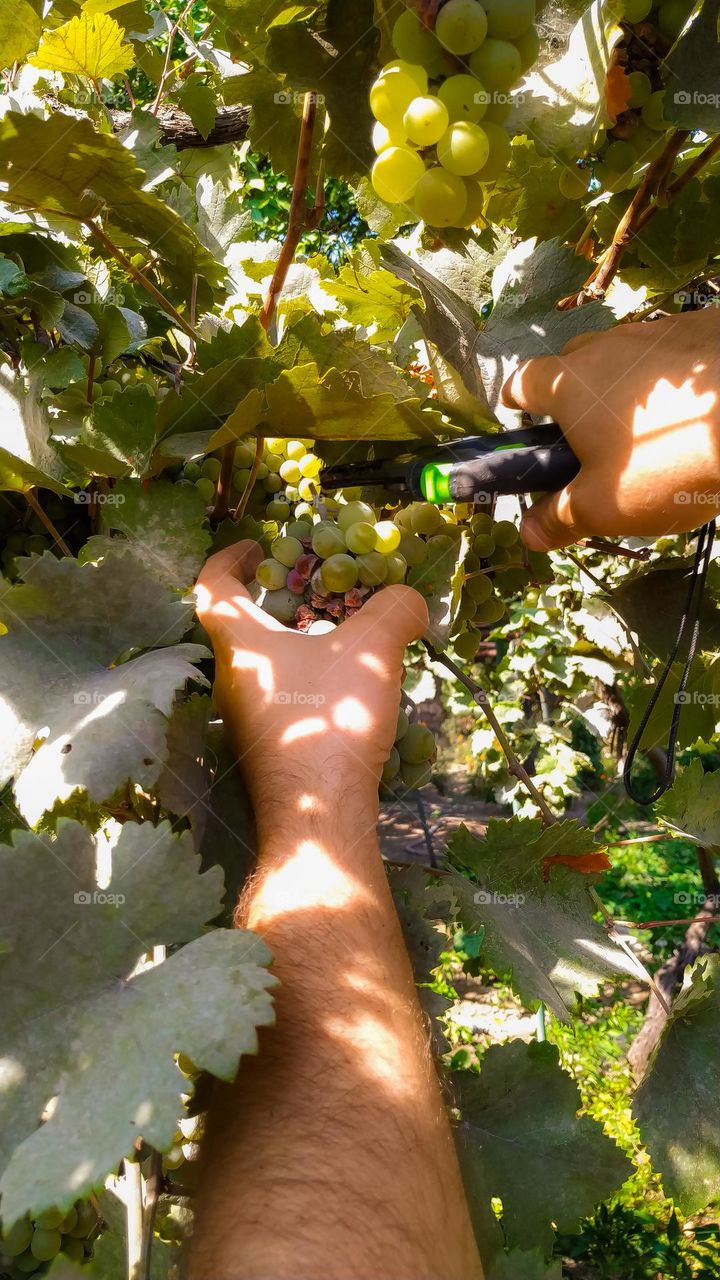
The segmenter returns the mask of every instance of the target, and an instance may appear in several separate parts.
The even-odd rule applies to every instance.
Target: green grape
[[[489,625],[498,621],[504,616],[506,610],[503,602],[497,595],[493,595],[484,602],[479,604],[475,617],[475,621],[480,625]]]
[[[375,586],[380,585],[386,581],[388,572],[387,560],[382,554],[376,551],[372,551],[357,558],[358,576],[361,583],[366,586]]]
[[[665,90],[659,90],[652,93],[650,97],[643,106],[641,112],[643,123],[651,129],[660,132],[665,132],[670,126],[663,113],[665,97]]]
[[[502,566],[511,562],[516,559],[516,555],[512,552],[510,548],[503,546],[496,545],[492,553],[487,557],[489,564],[495,567]]]
[[[297,539],[311,539],[313,527],[311,522],[307,520],[295,520],[288,524],[286,530],[286,536]]]
[[[313,453],[309,452],[303,455],[299,460],[301,473],[304,478],[315,479],[319,474],[323,465],[322,459]]]
[[[561,171],[558,184],[561,195],[566,199],[573,200],[583,200],[588,195],[588,183],[589,175],[585,170],[578,168],[566,168]]]
[[[370,89],[370,104],[373,115],[389,129],[398,128],[404,113],[411,102],[417,95],[417,84],[413,77],[396,68],[380,74]]]
[[[466,207],[463,216],[462,227],[471,227],[479,220],[483,212],[485,203],[485,194],[478,182],[465,180],[466,194]]]
[[[475,0],[449,0],[438,12],[435,25],[435,33],[440,44],[451,53],[457,55],[465,55],[476,51],[486,37],[488,24],[484,8]]]
[[[527,30],[513,39],[520,57],[522,74],[526,73],[536,61],[540,52],[540,37],[536,27],[532,24]]]
[[[417,96],[404,113],[403,124],[407,136],[410,141],[422,147],[431,146],[438,142],[448,126],[448,112],[443,102],[436,96]]]
[[[605,0],[605,7],[609,14],[618,21],[623,21],[634,24],[645,20],[651,11],[653,0]]]
[[[373,508],[368,504],[362,501],[353,501],[347,503],[339,508],[337,519],[338,527],[344,532],[352,525],[358,522],[364,522],[374,525],[376,517]]]
[[[522,565],[503,570],[502,577],[502,586],[503,594],[507,596],[523,590],[530,581],[530,574]]]
[[[458,224],[464,212],[467,199],[465,188],[461,178],[437,165],[427,170],[416,185],[414,196],[414,205],[417,213],[429,226],[444,227]]]
[[[490,514],[485,512],[479,512],[471,518],[471,528],[475,534],[491,532],[495,522]]]
[[[213,457],[209,457],[204,460],[201,467],[201,475],[216,483],[219,478],[221,470],[221,463],[219,459]]]
[[[410,145],[405,135],[404,127],[391,131],[379,122],[376,122],[373,128],[372,137],[373,147],[377,155],[391,147],[402,147],[409,149]]]
[[[493,587],[488,574],[484,573],[480,573],[466,580],[465,587],[466,591],[475,604],[481,604],[493,594]]]
[[[284,454],[286,441],[282,438],[278,438],[266,437],[264,441],[264,447],[267,452],[278,455]]]
[[[416,567],[422,564],[427,558],[427,546],[423,539],[403,530],[401,536],[399,547],[399,551],[407,563],[411,567]]]
[[[450,125],[440,139],[437,146],[437,156],[442,166],[450,172],[462,176],[470,176],[479,172],[489,157],[490,147],[488,138],[481,125],[460,121]]]
[[[16,531],[8,535],[6,540],[5,549],[13,554],[20,554],[24,552],[27,536],[26,532]]]
[[[396,585],[404,582],[407,573],[408,565],[401,553],[397,552],[385,554],[387,573],[386,581],[388,585]]]
[[[642,107],[651,95],[652,91],[651,81],[647,75],[640,71],[634,71],[629,73],[627,77],[629,94],[628,101],[628,107],[637,109]]]
[[[487,17],[487,34],[491,37],[498,37],[512,41],[526,32],[533,22],[535,17],[535,0],[483,0],[483,4]]]
[[[96,1211],[89,1202],[80,1202],[76,1205],[77,1219],[75,1226],[65,1233],[75,1238],[86,1238],[97,1227],[98,1219]],[[178,1066],[182,1057],[187,1062],[183,1055],[179,1055]],[[192,1074],[197,1074],[194,1066]]]
[[[249,445],[241,442],[236,445],[234,452],[234,466],[242,469],[251,467],[255,454],[255,449]]]
[[[625,190],[631,183],[633,179],[633,175],[632,171],[627,171],[622,174],[618,174],[603,163],[595,164],[594,171],[594,176],[600,184],[603,189],[616,193]]]
[[[458,630],[459,630],[462,623],[472,620],[475,614],[477,605],[467,593],[463,591],[455,617],[455,624]]]
[[[262,481],[269,475],[269,468],[264,462],[260,462],[255,471],[256,481]]]
[[[76,1263],[82,1263],[85,1257],[83,1244],[81,1240],[68,1235],[62,1237],[61,1247],[62,1253]]]
[[[399,548],[401,540],[401,531],[393,521],[385,520],[377,523],[374,527],[375,540],[374,548],[385,555],[389,555]]]
[[[278,590],[266,592],[260,606],[263,610],[276,620],[285,625],[290,625],[295,621],[298,606],[303,602],[303,595],[295,594],[286,588],[282,588]]]
[[[397,59],[386,64],[383,68],[383,74],[391,69],[395,68],[409,76],[414,80],[418,91],[422,94],[428,93],[428,75],[426,70],[422,65],[413,63],[407,60]]]
[[[274,494],[280,491],[283,487],[283,483],[280,476],[271,472],[262,482],[264,491],[270,494]],[[244,485],[242,489],[238,488],[238,492],[241,493],[244,491]]]
[[[59,1225],[61,1231],[63,1235],[69,1235],[72,1230],[76,1227],[78,1220],[78,1213],[76,1208],[72,1207],[65,1215],[62,1219]]]
[[[392,44],[399,56],[413,64],[423,66],[429,73],[433,74],[441,69],[443,60],[441,48],[433,32],[424,27],[414,11],[407,9],[395,21],[392,31]]]
[[[270,591],[278,590],[286,586],[288,571],[287,567],[281,564],[276,559],[266,558],[258,565],[255,575],[257,581],[261,586]]]
[[[25,1252],[14,1259],[14,1264],[15,1268],[23,1273],[31,1273],[37,1270],[40,1264],[38,1259],[32,1253],[29,1249]]]
[[[430,537],[427,542],[428,552],[428,559],[433,563],[435,563],[454,551],[454,539],[445,533]]]
[[[304,552],[303,544],[296,538],[291,536],[284,536],[274,540],[270,548],[272,557],[286,568],[292,568],[297,560]]]
[[[622,173],[633,167],[636,161],[636,152],[629,142],[618,140],[610,142],[603,156],[604,163],[614,172]]]
[[[196,462],[190,461],[185,464],[183,471],[183,477],[189,481],[194,482],[201,477],[202,474],[200,466]]]
[[[364,554],[375,549],[376,543],[375,526],[366,521],[359,521],[345,528],[345,539],[348,550],[356,554]]]
[[[185,1159],[181,1146],[177,1145],[162,1155],[162,1165],[163,1171],[167,1171],[177,1169],[184,1163]]]
[[[50,539],[37,534],[28,536],[25,546],[25,550],[26,554],[37,554],[41,555],[50,548],[52,544]]]
[[[371,171],[371,181],[376,194],[388,204],[404,203],[411,199],[419,181],[425,173],[425,166],[421,157],[415,152],[406,147],[393,146],[386,149],[376,158]]]
[[[274,521],[279,524],[284,523],[288,518],[291,510],[290,505],[284,498],[276,497],[269,502],[266,507],[266,515],[268,520]]]
[[[297,504],[295,511],[295,516],[296,520],[307,522],[312,525],[314,522],[314,509],[307,501]]]
[[[646,125],[641,123],[633,135],[631,141],[637,157],[637,163],[644,163],[652,161],[662,150],[664,146],[664,136]]]
[[[403,763],[402,768],[402,777],[403,781],[407,787],[415,789],[423,786],[430,782],[432,775],[432,765],[428,762],[417,764]]]
[[[436,746],[434,736],[427,726],[418,722],[410,723],[398,744],[398,750],[403,763],[417,764],[428,760],[435,754]]]
[[[443,526],[444,522],[441,514],[437,507],[429,503],[418,503],[413,507],[411,518],[411,531],[415,534],[431,535],[439,531]]]
[[[477,180],[482,183],[494,180],[507,169],[511,156],[511,144],[507,133],[500,125],[489,120],[486,115],[482,126],[489,143],[489,157],[477,176]]]
[[[345,553],[338,553],[330,556],[324,560],[320,568],[320,574],[323,585],[328,592],[346,592],[356,585],[358,578],[358,566],[360,561]]]
[[[10,1257],[16,1257],[27,1250],[33,1235],[33,1226],[29,1218],[23,1218],[18,1221],[5,1233],[0,1241],[0,1253]]]
[[[489,36],[482,45],[472,55],[470,62],[470,71],[476,76],[490,93],[507,92],[523,73],[520,55],[515,45],[508,41]]]
[[[487,109],[483,87],[473,76],[466,74],[458,74],[449,77],[441,84],[437,91],[438,96],[447,109],[450,122],[465,121],[476,123],[483,117]]]
[[[519,532],[517,527],[512,521],[506,520],[494,522],[492,534],[496,547],[508,548],[514,546],[519,540]]]
[[[400,772],[401,762],[397,748],[393,746],[390,751],[389,757],[382,770],[381,779],[386,784],[392,782]]]
[[[316,481],[307,477],[303,477],[300,481],[297,487],[298,496],[305,501],[312,499],[318,490],[318,486]]]
[[[410,722],[407,713],[402,706],[399,709],[394,741],[396,742],[403,737],[407,730]]]
[[[287,484],[296,485],[301,477],[301,473],[299,465],[297,461],[293,459],[287,459],[280,464],[279,475]]]
[[[464,660],[470,661],[475,658],[478,649],[480,638],[477,632],[473,630],[468,630],[460,633],[453,641],[453,646],[457,655]]]
[[[62,1239],[60,1231],[56,1229],[35,1228],[30,1245],[31,1254],[39,1261],[50,1261],[60,1250]]]
[[[215,494],[215,486],[212,480],[203,476],[195,482],[195,486],[203,501],[207,504],[213,501]]]
[[[40,1229],[47,1230],[59,1228],[63,1220],[63,1214],[58,1208],[51,1208],[38,1215],[34,1220],[35,1227]]]
[[[512,109],[512,105],[507,95],[502,95],[507,99],[504,101],[499,101],[494,102],[489,100],[491,95],[484,91],[488,99],[488,103],[485,114],[483,118],[483,127],[488,131],[486,126],[490,124],[501,125],[506,121]]]
[[[251,473],[250,469],[239,469],[233,471],[233,484],[234,488],[241,492],[245,489],[251,478]]]
[[[672,43],[676,40],[683,28],[693,7],[692,0],[665,0],[659,5],[657,24],[662,34]]]
[[[314,526],[312,537],[312,548],[315,554],[325,559],[334,554],[345,552],[346,548],[346,542],[342,530],[336,525],[328,521],[322,521]]]
[[[496,546],[493,535],[482,533],[476,536],[473,542],[472,547],[473,553],[481,559],[485,559],[493,553]]]

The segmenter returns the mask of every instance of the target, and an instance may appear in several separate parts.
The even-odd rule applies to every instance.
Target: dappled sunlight
[[[260,689],[269,700],[275,689],[275,685],[272,662],[260,653],[254,653],[240,649],[235,649],[232,654],[231,663],[233,670],[254,672]]]
[[[338,729],[366,733],[372,727],[372,719],[365,705],[356,698],[349,696],[337,703],[332,712],[332,719]]]
[[[17,1061],[11,1058],[0,1058],[0,1092],[4,1092],[10,1090],[19,1085],[26,1079],[26,1072],[22,1065]]]
[[[326,732],[328,728],[327,721],[322,717],[306,717],[291,724],[283,733],[280,739],[281,745],[288,745],[300,739],[315,736]]]

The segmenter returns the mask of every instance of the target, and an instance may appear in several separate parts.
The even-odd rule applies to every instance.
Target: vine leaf
[[[545,1262],[542,1251],[538,1249],[528,1251],[514,1249],[508,1253],[499,1255],[494,1259],[488,1280],[562,1280],[561,1265],[560,1260],[550,1263]]]
[[[513,987],[528,1008],[543,1000],[559,1019],[568,1022],[577,994],[594,995],[606,979],[637,973],[629,959],[609,939],[603,927],[593,919],[595,907],[588,888],[597,877],[587,873],[584,856],[601,850],[590,831],[571,819],[544,829],[539,819],[518,818],[505,820],[490,819],[484,838],[477,838],[462,823],[451,839],[446,853],[455,873],[427,890],[429,903],[454,900],[458,915],[467,929],[485,928],[483,954],[488,965],[501,975],[508,974]],[[545,880],[547,858],[561,853],[570,865],[553,866],[549,882]],[[578,870],[572,868],[572,858],[580,858]]]
[[[696,758],[681,772],[657,806],[657,816],[660,822],[674,832],[703,846],[720,846],[720,772],[705,773],[700,759]]]
[[[36,54],[28,59],[30,64],[44,70],[87,76],[93,79],[108,78],[126,73],[135,60],[131,45],[123,43],[126,31],[107,13],[92,13],[83,12],[56,29],[45,31]]]
[[[3,1022],[12,1069],[0,1097],[3,1218],[9,1225],[31,1208],[66,1207],[98,1186],[141,1137],[161,1151],[171,1147],[183,1094],[192,1089],[173,1059],[181,1051],[199,1067],[225,1079],[233,1078],[240,1054],[257,1051],[257,1027],[272,1022],[270,954],[261,940],[244,930],[217,930],[202,937],[204,923],[219,911],[223,878],[217,870],[200,876],[190,834],[173,835],[169,823],[124,824],[112,855],[112,877],[106,890],[96,891],[96,849],[92,835],[77,823],[60,820],[56,839],[18,831],[13,846],[0,848],[0,968],[6,993]],[[132,975],[143,954],[160,944],[186,944],[162,965]],[[39,1126],[39,1118],[52,1097],[58,1098],[50,1119]]]
[[[0,659],[3,671],[3,697],[0,703],[0,777],[3,781],[20,774],[28,763],[40,731],[56,719],[58,735],[64,732],[63,725],[73,725],[73,751],[61,755],[63,772],[54,781],[73,778],[78,734],[96,741],[103,727],[102,760],[87,762],[91,771],[111,769],[117,739],[128,747],[132,721],[126,720],[123,704],[128,699],[156,736],[160,711],[151,712],[151,706],[167,706],[173,689],[191,673],[199,678],[189,662],[206,654],[203,646],[185,645],[180,654],[160,646],[175,644],[191,624],[192,606],[175,598],[127,555],[95,565],[80,566],[74,559],[59,560],[50,553],[18,560],[18,569],[29,580],[13,585],[0,581],[0,619],[7,632],[0,636]],[[124,663],[120,660],[132,650],[157,649],[158,667],[148,664],[149,655]],[[54,739],[50,738],[40,750],[52,756]],[[140,733],[136,750],[144,750]],[[149,770],[158,768],[154,755]]]
[[[178,100],[183,109],[188,113],[192,122],[202,137],[206,140],[214,127],[217,113],[217,100],[212,88],[203,81],[202,77],[196,74],[188,77],[178,95]]]
[[[666,114],[668,119],[682,129],[701,130],[713,134],[720,131],[720,99],[717,88],[720,78],[720,43],[718,37],[718,25],[720,21],[720,0],[703,0],[689,27],[667,57],[665,65],[668,82]]]
[[[633,1111],[643,1140],[662,1179],[664,1189],[686,1216],[695,1213],[720,1196],[720,1143],[714,1119],[720,1051],[720,957],[711,954],[698,960],[686,977],[685,985],[675,1001],[661,1039],[635,1097]]]
[[[502,1227],[508,1247],[531,1250],[539,1246],[547,1256],[551,1253],[554,1239],[553,1224],[562,1232],[576,1231],[580,1218],[619,1187],[632,1172],[632,1164],[595,1121],[577,1114],[581,1099],[575,1082],[560,1068],[558,1048],[547,1043],[524,1043],[516,1041],[487,1050],[479,1076],[464,1072],[455,1075],[461,1119],[456,1131],[456,1143],[472,1213],[481,1221],[488,1216],[492,1197],[502,1200]],[[481,1231],[477,1232],[481,1252],[487,1248]]]
[[[20,377],[5,366],[0,371],[0,413],[2,420],[2,444],[0,448],[0,489],[26,491],[34,487],[43,487],[60,494],[65,491],[62,483],[64,468],[61,460],[49,441],[49,427],[46,414],[38,399],[43,383],[43,371],[39,368],[34,369],[28,380],[27,389]]]
[[[188,588],[195,581],[212,540],[207,524],[205,501],[193,486],[178,486],[166,477],[159,477],[147,483],[134,479],[121,479],[112,491],[112,502],[105,503],[101,509],[101,533],[90,538],[81,555],[84,560],[129,554],[151,574],[167,587],[180,590]],[[123,535],[115,539],[107,535],[112,530]]]
[[[4,67],[12,66],[13,62],[22,60],[28,52],[36,47],[42,33],[42,20],[28,0],[3,0],[0,4],[0,64]]]
[[[91,412],[79,428],[71,431],[62,426],[55,426],[54,437],[62,451],[76,467],[90,475],[120,478],[130,475],[140,478],[146,475],[155,442],[157,402],[149,386],[140,384],[123,388],[109,399],[103,399],[94,404]]]

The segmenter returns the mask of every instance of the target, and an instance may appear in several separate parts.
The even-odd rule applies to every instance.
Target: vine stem
[[[153,1232],[162,1186],[162,1156],[153,1148],[149,1157],[149,1167],[148,1174],[145,1180],[145,1191],[142,1242],[140,1265],[140,1280],[150,1280],[151,1255],[153,1239]]]
[[[720,153],[720,133],[712,139],[698,156],[688,164],[681,174],[668,186],[666,194],[667,202],[671,202],[698,173]],[[653,215],[659,206],[657,203],[645,210],[640,220],[638,229],[642,228]]]
[[[455,677],[471,694],[490,724],[508,762],[509,770],[525,787],[539,810],[545,823],[549,825],[557,821],[556,817],[548,806],[542,795],[517,757],[497,718],[484,688],[464,672],[452,659],[437,651],[431,643],[424,639],[425,648],[433,659],[452,673]]]
[[[263,442],[263,437],[259,435],[256,438],[255,455],[251,467],[250,473],[244,490],[236,509],[234,517],[236,521],[242,518],[246,509],[251,495],[262,458]]]
[[[125,1180],[127,1232],[127,1280],[141,1280],[142,1274],[143,1231],[144,1223],[142,1174],[138,1155],[136,1160],[124,1159],[123,1166]]]
[[[169,67],[174,39],[182,23],[192,8],[194,0],[189,0],[170,29],[163,67],[156,96],[150,108],[150,115],[156,116],[159,108],[168,78]]]
[[[44,511],[34,492],[30,490],[25,493],[25,497],[28,504],[41,521],[52,537],[56,544],[65,555],[72,558],[73,554],[65,541],[51,520]]]
[[[571,309],[586,301],[600,300],[604,296],[619,268],[625,249],[658,206],[650,203],[669,175],[680,150],[690,135],[687,130],[676,130],[671,135],[662,153],[649,167],[617,226],[611,243],[601,262],[595,269],[578,293],[561,300],[558,304],[558,310]]]
[[[192,326],[182,317],[169,300],[126,256],[120,249],[92,219],[83,220],[83,224],[93,237],[102,245],[104,249],[114,257],[123,268],[156,302],[174,321],[195,344],[199,341],[198,335]]]

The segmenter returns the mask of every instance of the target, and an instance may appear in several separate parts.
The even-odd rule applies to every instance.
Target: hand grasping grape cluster
[[[389,204],[410,204],[419,218],[434,227],[468,227],[480,220],[487,188],[506,168],[510,158],[510,138],[502,126],[510,110],[509,92],[538,57],[539,41],[534,24],[536,0],[452,0],[447,0],[438,10],[434,30],[425,27],[413,9],[407,9],[394,24],[392,39],[399,58],[385,66],[370,91],[370,105],[377,122],[372,137],[378,157],[370,175],[375,192]]]

